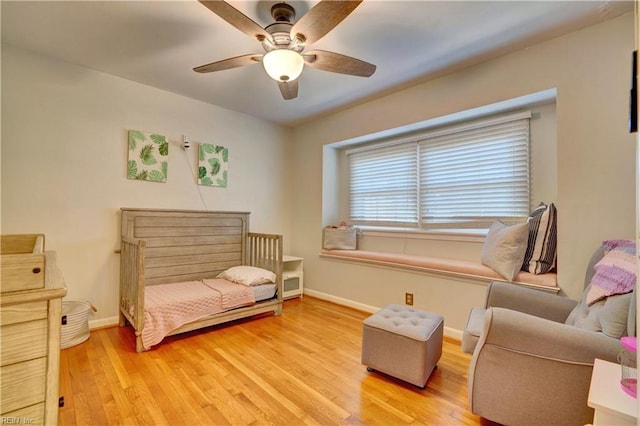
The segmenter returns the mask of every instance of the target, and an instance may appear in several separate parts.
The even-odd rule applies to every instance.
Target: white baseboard
[[[91,320],[87,323],[89,323],[89,328],[90,330],[118,325],[119,323],[119,317],[117,316],[113,316],[115,317],[110,317],[101,319]]]
[[[304,294],[344,306],[370,313],[374,313],[382,308],[364,304],[332,295],[306,288],[303,290]],[[461,341],[463,333],[461,330],[456,329],[445,326],[443,332],[446,337]]]
[[[463,332],[460,330],[448,327],[445,326],[443,332],[444,336],[460,341],[462,341]]]
[[[344,306],[370,313],[374,313],[381,309],[381,308],[352,301],[351,300],[342,298],[325,293],[305,288],[303,293],[316,298],[328,301]]]

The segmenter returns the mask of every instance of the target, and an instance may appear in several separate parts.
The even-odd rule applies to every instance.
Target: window
[[[416,224],[418,219],[418,159],[416,155],[416,143],[404,143],[353,152],[350,156],[350,221],[360,223],[367,223],[372,225],[403,226],[411,226]]]
[[[527,217],[529,210],[529,113],[499,116],[427,132],[407,140],[392,141],[349,150],[349,214],[351,223],[363,225],[411,227],[431,229],[436,228],[488,228],[495,219],[513,223]]]

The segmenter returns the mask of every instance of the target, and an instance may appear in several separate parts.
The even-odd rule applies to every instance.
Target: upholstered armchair
[[[472,309],[464,334],[462,346],[465,351],[473,354],[469,370],[469,403],[472,412],[490,420],[507,425],[583,425],[593,422],[593,410],[587,406],[588,391],[595,357],[616,363],[616,358],[621,349],[619,338],[626,335],[635,335],[635,292],[610,296],[589,306],[586,300],[596,263],[603,257],[604,250],[599,248],[588,265],[585,283],[585,293],[580,301],[507,283],[492,282],[488,287],[485,307]]]

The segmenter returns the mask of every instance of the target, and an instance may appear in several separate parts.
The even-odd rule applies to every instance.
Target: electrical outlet
[[[413,305],[413,301],[414,297],[413,293],[405,293],[405,304],[408,305]]]

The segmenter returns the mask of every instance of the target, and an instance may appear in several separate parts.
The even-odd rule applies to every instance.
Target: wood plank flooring
[[[92,332],[89,341],[62,351],[60,381],[65,404],[60,410],[59,425],[264,425],[362,425],[422,424],[433,425],[487,425],[491,424],[469,412],[467,400],[467,372],[470,356],[461,352],[459,342],[445,338],[442,358],[424,390],[378,373],[368,373],[360,363],[362,322],[369,314],[310,297],[286,301],[282,317],[269,315],[170,337],[148,352],[136,354],[132,328],[113,327]]]

